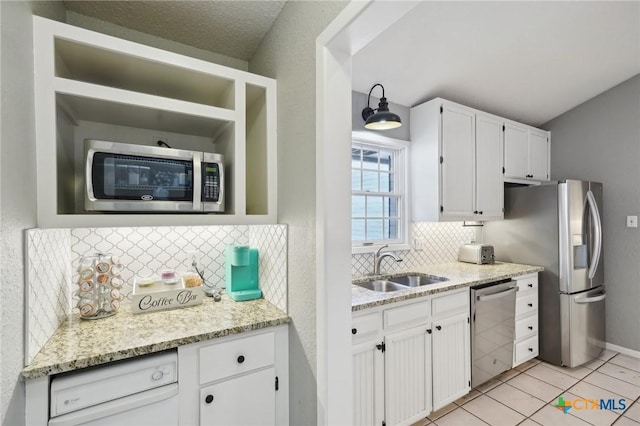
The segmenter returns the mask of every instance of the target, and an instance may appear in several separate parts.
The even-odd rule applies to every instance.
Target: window
[[[376,135],[358,136],[353,135],[351,160],[352,168],[352,243],[354,248],[385,244],[407,244],[407,218],[406,179],[407,171],[406,162],[408,143]]]

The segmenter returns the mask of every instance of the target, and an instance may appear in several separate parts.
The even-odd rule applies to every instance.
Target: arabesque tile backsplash
[[[146,276],[159,273],[162,269],[173,269],[178,273],[185,273],[192,267],[189,252],[198,251],[200,259],[198,263],[207,282],[220,286],[224,285],[225,248],[227,244],[249,245],[259,249],[260,286],[266,299],[286,312],[287,308],[287,225],[231,225],[225,226],[128,227],[113,228],[33,229],[27,231],[28,271],[28,310],[26,363],[31,360],[62,322],[74,309],[75,301],[72,295],[77,290],[78,266],[82,256],[97,253],[108,253],[119,257],[123,267],[121,275],[125,282],[122,291],[126,300],[130,300],[135,275]]]
[[[452,262],[457,260],[458,246],[476,240],[476,227],[463,226],[463,222],[415,222],[411,224],[410,236],[412,243],[417,237],[424,241],[423,250],[403,250],[394,252],[404,261],[397,263],[392,260],[384,260],[382,264],[382,270],[392,272],[397,270],[411,268],[431,264]],[[352,255],[352,276],[360,276],[372,273],[374,255],[370,253]]]

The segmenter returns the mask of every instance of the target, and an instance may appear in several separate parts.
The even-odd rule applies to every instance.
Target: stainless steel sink
[[[386,280],[373,280],[369,281],[354,283],[356,285],[373,291],[382,292],[391,292],[395,291],[406,290],[408,287],[404,285]]]
[[[412,287],[416,287],[443,282],[448,280],[447,278],[441,277],[422,275],[406,275],[404,276],[399,276],[393,277],[389,279],[391,282],[405,286]]]

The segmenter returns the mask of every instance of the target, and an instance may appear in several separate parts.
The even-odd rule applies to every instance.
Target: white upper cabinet
[[[438,98],[411,109],[412,177],[412,218],[417,221],[446,221],[503,219],[503,202],[502,159],[503,139],[501,119],[442,99]]]
[[[442,191],[441,196],[443,209],[442,216],[452,220],[468,218],[470,213],[474,210],[474,190],[475,156],[474,152],[475,140],[475,115],[473,111],[465,108],[460,108],[452,104],[443,104],[441,118],[442,125],[441,138],[441,169]],[[421,185],[416,185],[417,189]]]
[[[502,120],[492,116],[478,113],[476,117],[476,199],[475,208],[481,220],[502,219],[504,201],[503,192],[503,141]]]
[[[550,159],[549,155],[550,151],[550,132],[545,131],[518,123],[508,121],[505,123],[504,140],[504,158],[505,172],[504,177],[505,181],[519,183],[526,183],[531,180],[536,181],[548,181],[550,177],[550,170],[549,165]]]
[[[38,218],[38,227],[72,227],[194,225],[273,223],[277,221],[276,82],[272,79],[34,16],[34,69]],[[225,212],[220,214],[89,214],[84,208],[85,192],[84,139],[95,139],[141,145],[154,145],[158,139],[166,140],[173,148],[222,154],[225,162]]]

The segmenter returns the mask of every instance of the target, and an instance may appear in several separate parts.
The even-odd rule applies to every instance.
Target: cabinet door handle
[[[241,364],[245,361],[245,357],[242,355],[240,355],[239,357],[238,355],[237,361],[240,365]]]
[[[352,335],[356,335],[357,333],[357,328],[352,328],[351,331]]]
[[[428,334],[431,334],[432,333],[432,329],[428,329],[426,330]]]
[[[214,399],[213,395],[210,395],[210,394],[205,397],[205,402],[208,404],[210,404]]]
[[[439,331],[443,328],[439,325],[435,327],[437,328],[436,329]]]
[[[478,211],[477,210],[472,212],[475,214],[478,214]]]
[[[479,214],[482,215],[483,213],[483,211],[479,211]]]

